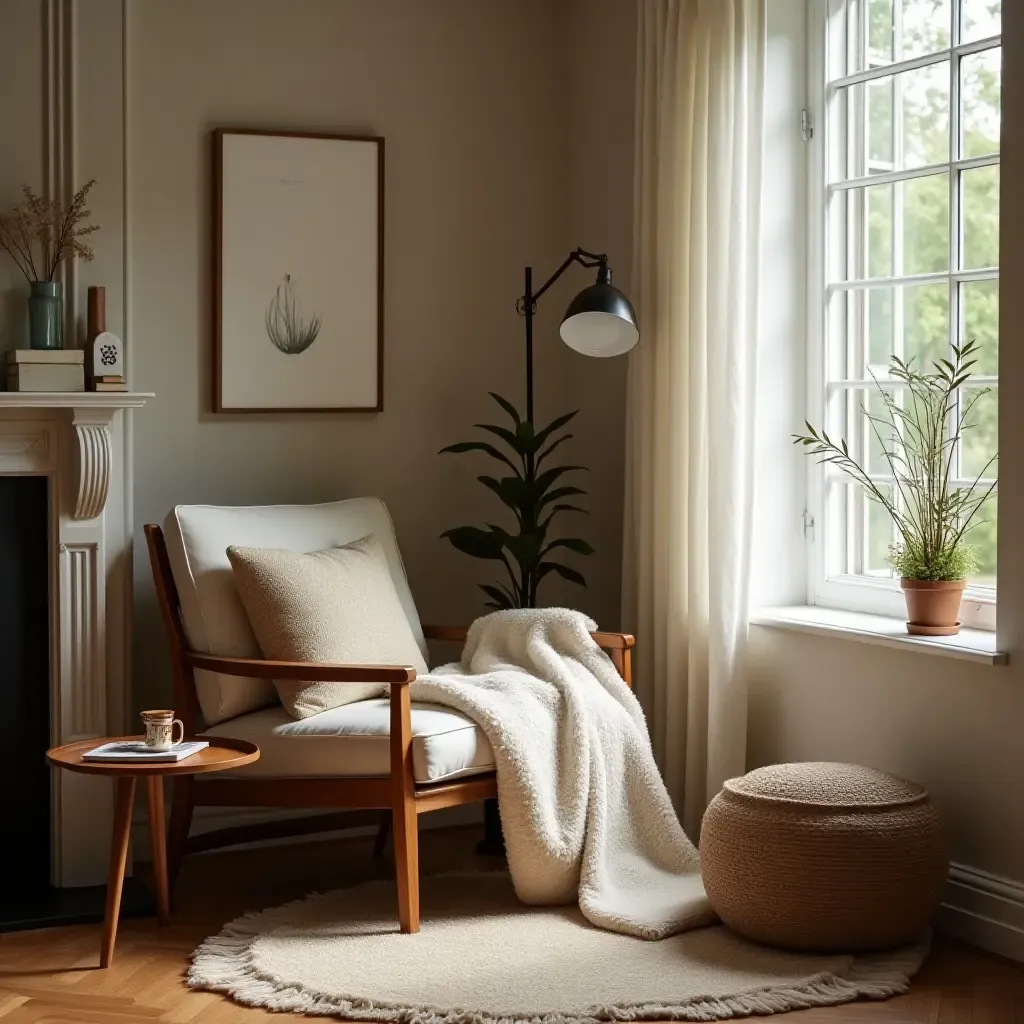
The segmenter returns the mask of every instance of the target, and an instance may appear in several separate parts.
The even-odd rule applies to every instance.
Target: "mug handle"
[[[171,737],[172,746],[177,746],[184,740],[184,729],[183,722],[179,719],[172,720]],[[176,725],[179,729],[178,739],[174,739],[174,729]]]

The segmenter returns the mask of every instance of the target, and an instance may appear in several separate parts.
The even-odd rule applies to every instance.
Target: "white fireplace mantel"
[[[154,396],[149,393],[100,393],[90,392],[68,393],[0,392],[0,413],[7,410],[70,410],[78,444],[77,483],[76,497],[72,514],[75,520],[88,520],[96,518],[104,508],[108,496],[112,467],[112,446],[111,425],[118,410],[141,408],[147,399]],[[0,467],[6,454],[32,454],[32,445],[45,444],[44,435],[24,435],[13,437],[8,433],[0,439]],[[21,443],[28,445],[28,450],[16,451]]]
[[[133,509],[132,477],[126,418],[154,395],[146,393],[44,393],[0,392],[0,476],[46,476],[49,482],[50,706],[52,745],[122,733],[126,726],[130,672]],[[74,773],[54,773],[52,788],[52,876],[54,884],[65,886],[89,885],[103,881],[113,807],[111,787],[101,779]]]

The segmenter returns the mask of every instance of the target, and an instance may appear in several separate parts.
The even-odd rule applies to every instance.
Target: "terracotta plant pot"
[[[908,615],[907,630],[910,635],[946,636],[958,634],[960,627],[958,617],[962,594],[966,585],[966,580],[932,581],[903,578],[901,584],[906,602]]]

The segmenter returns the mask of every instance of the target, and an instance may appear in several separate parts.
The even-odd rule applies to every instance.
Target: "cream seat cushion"
[[[222,656],[260,658],[261,652],[236,589],[226,550],[232,545],[310,552],[344,545],[370,534],[376,535],[384,552],[394,585],[420,652],[428,654],[415,604],[408,584],[388,510],[378,498],[358,498],[325,504],[234,507],[177,505],[164,521],[163,531],[189,646],[195,651]],[[277,694],[270,680],[245,679],[199,670],[196,674],[197,695],[207,726],[277,702]]]
[[[428,669],[399,601],[380,542],[371,534],[342,547],[309,553],[284,550],[232,546],[227,549],[239,595],[264,656],[277,661],[349,665],[408,665],[422,676]],[[326,682],[274,680],[281,702],[293,717],[301,719],[338,706],[386,694],[385,684],[366,682]]]
[[[297,721],[281,706],[256,711],[225,722],[203,734],[249,740],[260,747],[260,759],[235,773],[223,774],[243,778],[265,778],[386,776],[390,774],[390,704],[388,698],[375,698],[337,707]],[[436,704],[412,703],[413,758],[414,776],[417,783],[433,783],[494,770],[494,757],[489,743],[476,724],[459,712]]]

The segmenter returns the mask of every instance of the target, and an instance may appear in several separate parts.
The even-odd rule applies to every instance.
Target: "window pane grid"
[[[999,277],[999,268],[994,266],[948,273],[943,272],[907,275],[900,277],[857,278],[853,279],[831,281],[825,286],[829,292],[850,291],[877,288],[887,288],[895,285],[910,286],[937,283],[945,284],[951,280],[958,283],[996,281]]]
[[[996,363],[998,283],[998,85],[1001,56],[997,2],[988,0],[987,13],[975,11],[965,35],[965,5],[985,0],[832,0],[833,9],[845,15],[840,38],[830,20],[828,37],[833,69],[825,75],[825,225],[825,429],[847,439],[855,459],[867,459],[870,479],[901,500],[864,406],[874,400],[875,377],[900,405],[906,387],[886,379],[891,355],[924,363],[951,356],[952,346],[976,336],[984,348],[970,387],[994,389],[974,406],[983,415],[978,429],[952,453],[954,487],[985,488],[996,468],[977,479],[995,445]],[[880,552],[898,538],[883,509],[831,466],[824,472],[826,577],[890,575]],[[948,420],[952,431],[971,396],[962,390]],[[983,559],[987,583],[994,585],[994,556]]]
[[[967,42],[952,48],[940,50],[918,57],[891,64],[876,66],[836,77],[827,84],[825,92],[830,93],[892,75],[927,67],[955,57],[960,58],[1001,47],[1001,36],[995,35],[984,39]]]
[[[929,164],[897,171],[886,171],[859,177],[845,178],[829,183],[827,187],[831,193],[854,190],[869,186],[893,183],[944,173],[951,168],[958,170],[968,170],[996,165],[1000,163],[998,154],[987,154],[982,156],[959,159],[943,163]]]

